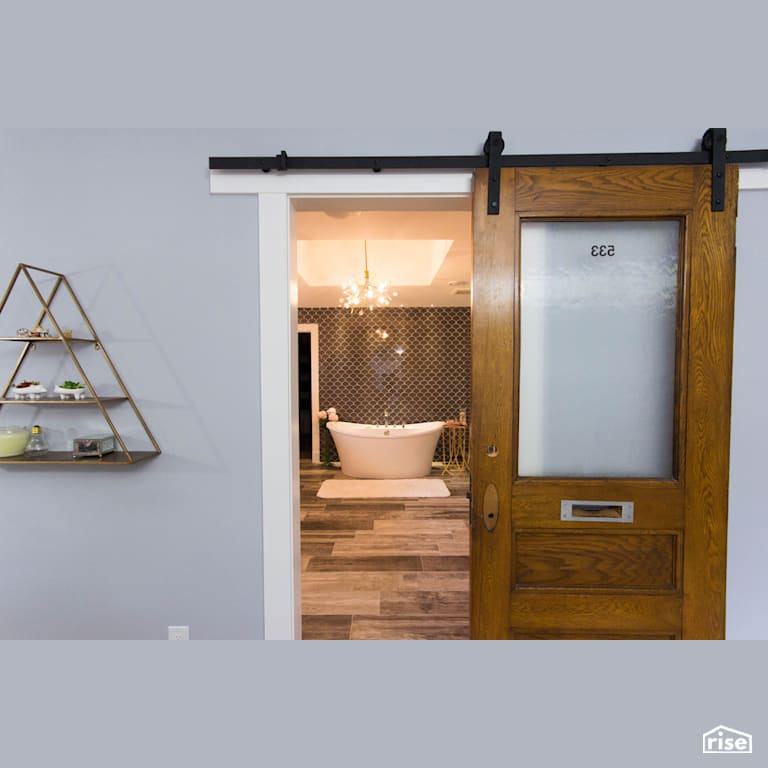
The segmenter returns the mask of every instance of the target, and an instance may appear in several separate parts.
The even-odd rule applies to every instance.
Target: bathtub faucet
[[[387,410],[385,410],[384,413],[384,427],[387,428],[389,427],[388,418],[389,415]]]

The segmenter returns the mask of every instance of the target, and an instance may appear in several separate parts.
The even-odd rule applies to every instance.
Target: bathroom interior
[[[303,639],[461,639],[469,637],[469,516],[468,432],[471,421],[470,401],[471,212],[468,198],[406,200],[324,199],[322,208],[296,211],[298,286],[298,401],[300,453],[302,632]],[[318,491],[325,480],[346,477],[347,459],[341,462],[335,440],[326,425],[337,417],[341,422],[376,426],[395,437],[420,424],[437,422],[424,472],[443,481],[448,495],[440,497],[319,498]],[[366,270],[374,286],[386,281],[382,300],[344,308],[344,282],[364,283]],[[381,471],[374,457],[371,477],[398,476],[397,469]]]

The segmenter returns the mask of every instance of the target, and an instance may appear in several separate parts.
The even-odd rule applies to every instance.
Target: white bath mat
[[[418,478],[416,479],[333,479],[324,481],[317,492],[317,497],[322,498],[412,498],[447,497],[451,494],[443,480],[434,478]]]

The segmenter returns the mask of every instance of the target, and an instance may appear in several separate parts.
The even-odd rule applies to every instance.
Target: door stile
[[[686,534],[684,543],[685,591],[682,621],[683,639],[721,639],[725,637],[726,554],[731,384],[735,279],[735,223],[739,169],[728,165],[726,181],[727,194],[724,212],[712,212],[709,173],[705,166],[697,169],[700,176],[699,193],[693,207],[691,231],[696,240],[692,245],[697,260],[691,271],[689,324],[691,336],[708,338],[707,346],[695,348],[692,344],[688,367],[687,431],[685,484],[686,492]]]
[[[512,326],[517,289],[515,262],[518,238],[515,223],[514,205],[505,205],[497,216],[488,216],[487,211],[488,169],[478,169],[474,177],[473,208],[474,234],[472,304],[472,426],[471,579],[472,587],[470,601],[471,637],[478,639],[507,639],[509,635],[509,589],[512,570],[511,477],[514,426],[511,419],[515,374],[511,361],[514,347],[514,330]],[[515,170],[506,168],[501,174],[501,199],[511,203],[515,194]]]

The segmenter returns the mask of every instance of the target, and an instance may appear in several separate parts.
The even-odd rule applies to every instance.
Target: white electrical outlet
[[[189,626],[168,626],[168,640],[190,640],[190,633]]]

